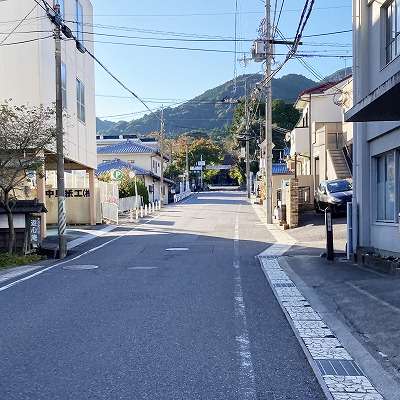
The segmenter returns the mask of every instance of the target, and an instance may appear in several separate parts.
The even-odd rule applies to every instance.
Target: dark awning
[[[36,213],[47,212],[47,210],[44,205],[43,203],[39,203],[36,198],[35,200],[21,200],[11,201],[10,200],[9,205],[12,210],[13,214],[21,214]],[[0,214],[4,214],[6,212],[4,208],[4,204],[0,201]]]
[[[345,114],[345,121],[350,122],[386,121],[400,121],[400,72],[398,72],[363,99],[347,112]]]

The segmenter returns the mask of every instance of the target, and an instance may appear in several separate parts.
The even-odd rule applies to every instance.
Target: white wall
[[[354,124],[354,187],[353,194],[354,198],[353,213],[353,238],[354,246],[371,246],[379,249],[400,253],[399,227],[397,220],[393,222],[383,223],[376,222],[376,196],[375,177],[372,157],[394,149],[400,148],[400,133],[399,122],[365,122]],[[353,23],[354,55],[353,60],[354,82],[354,104],[358,103],[379,86],[400,70],[400,58],[398,57],[386,65],[385,59],[384,22],[381,18],[382,6],[383,2],[372,1],[370,5],[365,2],[353,0]],[[399,192],[399,185],[395,191],[397,197]],[[398,107],[394,103],[392,107]]]
[[[39,40],[23,44],[15,44],[8,46],[0,46],[0,102],[12,98],[15,105],[29,104],[34,105],[44,104],[49,107],[55,102],[55,42],[50,31],[54,28],[41,7],[37,6],[24,22],[9,37],[4,44],[42,38]],[[65,134],[65,157],[85,167],[96,168],[96,132],[95,121],[94,60],[87,54],[83,54],[78,51],[73,40],[62,40],[62,60],[67,70],[67,112],[69,116],[68,121],[64,121]],[[0,24],[1,39],[5,37],[4,33],[12,31],[18,24],[32,9],[35,3],[24,0],[0,1],[0,13],[2,20],[13,21],[5,24]],[[83,124],[76,119],[76,81],[77,77],[85,84],[85,93],[86,120]],[[84,21],[93,23],[93,9],[89,0],[80,0],[83,7]],[[73,19],[75,1],[66,1],[66,19]],[[93,54],[93,42],[84,40],[84,46]],[[92,34],[84,34],[84,39],[92,39]],[[24,31],[34,31],[43,33],[23,34]],[[84,30],[91,32],[91,26],[85,26]],[[75,24],[65,23],[73,30]]]

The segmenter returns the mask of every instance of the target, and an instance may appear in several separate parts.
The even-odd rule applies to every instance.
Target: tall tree
[[[12,106],[8,100],[0,104],[0,196],[7,214],[9,233],[7,251],[11,254],[15,241],[15,234],[12,210],[15,198],[15,190],[21,187],[26,180],[28,173],[33,172],[40,173],[42,167],[44,163],[44,151],[49,150],[54,152],[57,133],[55,121],[55,109],[42,106],[30,107],[24,106]]]
[[[170,163],[166,172],[167,176],[170,173],[178,174],[183,174],[186,169],[186,142],[188,146],[188,162],[189,166],[196,166],[198,161],[203,160],[206,165],[213,164],[218,164],[222,162],[223,158],[222,153],[222,149],[211,140],[202,137],[198,139],[187,138],[186,136],[179,137],[175,146],[174,145],[173,163]],[[217,174],[219,170],[203,170],[203,180],[208,183],[216,173]],[[194,179],[195,173],[190,171],[190,177]]]

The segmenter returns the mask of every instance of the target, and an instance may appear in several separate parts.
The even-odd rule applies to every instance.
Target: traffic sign
[[[206,165],[206,169],[209,170],[229,170],[231,167],[231,165]]]
[[[119,169],[114,169],[111,171],[111,175],[112,179],[119,180],[122,178],[123,174],[123,172]]]

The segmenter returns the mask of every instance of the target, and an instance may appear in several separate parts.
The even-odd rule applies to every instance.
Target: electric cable
[[[109,71],[107,67],[98,60],[91,52],[86,49],[86,53],[104,69],[110,76],[134,97],[141,103],[145,106],[146,109],[160,121],[162,120],[147,106],[147,105],[143,100],[132,91],[125,85],[113,74]]]
[[[37,6],[36,4],[28,13],[16,26],[0,43],[1,46],[11,35],[27,18],[35,9]]]
[[[53,38],[53,35],[51,35],[49,36],[43,37],[31,39],[23,41],[16,42],[10,43],[6,43],[0,44],[1,47],[5,46],[18,45],[32,42],[46,39]]]

